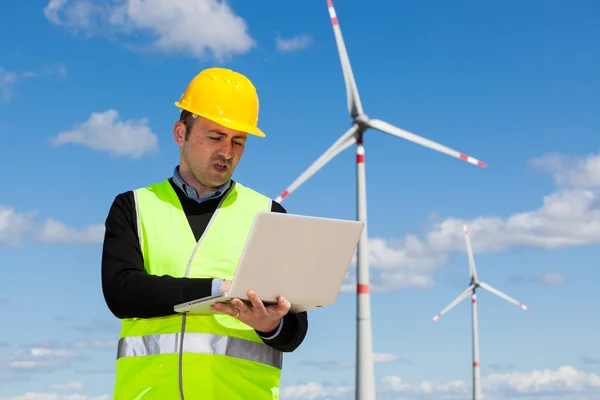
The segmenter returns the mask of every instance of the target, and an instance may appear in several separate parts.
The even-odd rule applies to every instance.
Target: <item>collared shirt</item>
[[[231,179],[224,184],[213,191],[200,196],[194,188],[186,183],[179,173],[179,165],[175,167],[172,179],[175,185],[185,193],[187,197],[199,203],[212,199],[220,197],[224,193],[230,188],[232,183]],[[213,295],[219,294],[221,289],[222,279],[213,279],[211,293]],[[272,336],[263,338],[265,339],[272,339],[279,335],[283,325],[283,319],[282,319],[278,329]]]
[[[231,179],[224,184],[213,191],[200,196],[194,188],[186,183],[181,176],[179,172],[179,166],[174,168],[173,178],[173,182],[185,193],[187,197],[199,203],[212,199],[216,198],[220,196],[226,191],[230,188],[232,182]]]

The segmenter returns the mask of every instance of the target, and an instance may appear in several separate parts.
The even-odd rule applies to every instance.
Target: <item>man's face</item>
[[[215,188],[224,184],[230,179],[244,151],[247,137],[246,133],[230,129],[205,118],[197,117],[187,138],[185,138],[185,126],[180,122],[176,123],[175,130],[175,138],[181,149],[181,161],[192,173],[195,179],[202,185],[208,188]]]

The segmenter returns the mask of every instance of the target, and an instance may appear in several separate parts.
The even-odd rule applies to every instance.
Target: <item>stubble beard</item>
[[[196,180],[204,186],[209,188],[214,189],[225,184],[230,177],[229,170],[227,175],[225,176],[216,173],[212,173],[204,171],[196,171],[198,172],[193,171],[194,176]],[[209,164],[207,167],[208,170],[212,169],[212,165]]]
[[[188,172],[187,177],[183,176],[184,180],[188,180],[193,179],[193,182],[186,182],[198,191],[200,195],[210,191],[222,185],[218,183],[221,180],[216,177],[211,178],[207,170],[212,168],[210,161],[206,166],[197,166],[190,162],[185,153],[184,152],[182,159],[182,164],[185,163],[185,169]]]
[[[231,177],[233,172],[229,166],[226,174],[220,174],[213,170],[212,163],[215,161],[211,161],[204,165],[193,168],[188,162],[188,167],[197,182],[205,188],[210,189],[215,189],[221,186],[227,182]]]

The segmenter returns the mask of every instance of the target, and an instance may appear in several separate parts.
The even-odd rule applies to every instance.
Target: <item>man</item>
[[[282,352],[293,352],[303,341],[308,329],[307,313],[290,313],[290,303],[282,297],[276,305],[265,306],[253,291],[249,292],[250,305],[236,299],[213,306],[214,315],[177,314],[172,310],[175,304],[227,291],[256,211],[287,212],[280,204],[230,179],[244,151],[248,133],[262,138],[266,135],[257,127],[259,104],[254,86],[245,76],[227,69],[211,68],[203,71],[192,80],[176,105],[183,110],[173,129],[174,138],[180,149],[180,162],[171,178],[149,186],[120,194],[115,199],[107,216],[102,262],[102,287],[107,306],[122,322],[116,365],[115,400],[228,399],[278,399]]]

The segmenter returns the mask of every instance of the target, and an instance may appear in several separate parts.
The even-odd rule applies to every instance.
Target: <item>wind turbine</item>
[[[477,303],[476,298],[476,289],[480,287],[519,307],[526,311],[530,310],[527,306],[521,303],[478,279],[467,225],[463,221],[463,227],[465,235],[468,254],[470,277],[470,286],[455,299],[444,309],[431,320],[431,324],[436,321],[463,300],[471,293],[472,299],[471,303],[472,313],[472,352],[473,362],[472,366],[473,384],[473,400],[481,400],[480,373],[479,340],[478,331]]]
[[[366,227],[367,217],[365,166],[363,135],[368,129],[372,128],[396,137],[401,138],[482,167],[486,167],[485,163],[452,149],[396,127],[383,120],[370,118],[364,113],[354,77],[334,7],[331,0],[327,0],[328,7],[344,77],[347,97],[347,107],[352,120],[351,127],[311,165],[288,187],[275,200],[280,202],[311,177],[328,162],[351,145],[356,143],[357,220],[366,223],[357,248],[357,340],[356,367],[356,399],[363,400],[375,400],[375,384],[372,348],[372,334],[369,289],[369,273],[367,241],[368,236]]]

